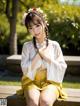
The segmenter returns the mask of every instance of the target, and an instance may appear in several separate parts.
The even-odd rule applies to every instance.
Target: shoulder
[[[49,38],[49,44],[53,46],[54,47],[60,47],[60,45],[57,41],[51,40]]]
[[[50,40],[49,43],[50,41],[49,45],[50,43],[53,48],[55,53],[55,54],[62,53],[62,50],[59,43],[56,41]]]
[[[32,41],[27,41],[29,42],[25,42],[23,45],[23,48],[29,48],[33,45]]]
[[[26,42],[23,44],[22,51],[31,51],[33,48],[33,42],[31,41],[27,41],[29,42]]]

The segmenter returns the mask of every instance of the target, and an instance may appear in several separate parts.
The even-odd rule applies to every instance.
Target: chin
[[[41,35],[36,35],[38,36],[34,36],[39,39],[40,37],[41,39]]]

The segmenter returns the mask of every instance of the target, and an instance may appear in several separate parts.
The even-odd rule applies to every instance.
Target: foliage
[[[19,4],[19,10],[17,20],[17,27],[18,43],[19,51],[21,51],[22,46],[24,42],[30,40],[31,38],[31,37],[27,31],[27,30],[22,24],[22,15],[24,12],[25,11],[29,8],[34,7],[40,7],[45,11],[48,16],[49,26],[49,34],[50,39],[57,40],[60,44],[63,50],[64,54],[71,55],[72,55],[73,52],[73,55],[80,55],[80,43],[79,45],[80,39],[80,17],[79,19],[80,13],[80,7],[76,6],[60,5],[58,2],[58,0],[39,0],[37,3],[36,0],[33,0],[32,2],[29,0],[18,0],[20,1]],[[1,38],[0,43],[2,45],[6,44],[9,34],[9,26],[5,16],[3,14],[0,18],[0,34]],[[65,51],[66,49],[67,53]],[[4,34],[1,34],[2,33]]]
[[[6,5],[5,1],[6,0],[0,0],[0,14],[5,12],[5,3]]]
[[[48,5],[45,10],[49,17],[49,22],[50,26],[49,24],[50,37],[51,39],[56,40],[59,42],[63,50],[67,50],[67,55],[71,55],[72,53],[73,52],[74,52],[73,55],[79,55],[80,49],[80,43],[79,45],[80,39],[80,17],[79,19],[80,13],[80,7],[73,6],[61,5],[63,6],[59,5],[55,5],[51,7],[51,6],[50,4],[50,8],[49,5]]]
[[[9,34],[9,29],[8,31],[9,27],[9,26],[6,19],[4,15],[2,16],[0,16],[0,44],[4,43],[2,44],[4,44],[6,39],[7,38]],[[4,35],[5,35],[5,36],[4,37]]]
[[[9,25],[5,15],[2,15],[0,16],[0,52],[2,52],[3,54],[4,50],[7,50],[7,47],[8,47],[8,38],[9,38]],[[3,49],[4,49],[4,50]]]

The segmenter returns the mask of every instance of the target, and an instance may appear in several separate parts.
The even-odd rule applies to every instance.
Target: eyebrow
[[[35,25],[42,25],[39,23],[34,23],[32,22],[33,25],[29,24],[28,27],[31,27]]]

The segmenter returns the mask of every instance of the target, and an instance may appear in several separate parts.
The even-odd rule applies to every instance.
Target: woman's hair
[[[31,8],[33,9],[29,9],[28,12],[28,14],[27,12],[24,19],[24,23],[27,28],[28,29],[31,25],[31,23],[36,24],[34,25],[41,24],[42,26],[42,21],[45,27],[46,39],[46,48],[48,45],[48,25],[46,16],[40,8]],[[35,48],[38,49],[36,44],[36,40],[34,36],[33,39],[33,43]]]

